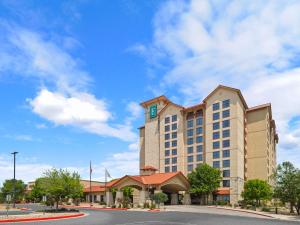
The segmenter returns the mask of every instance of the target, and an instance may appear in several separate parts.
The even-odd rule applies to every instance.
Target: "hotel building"
[[[140,104],[145,109],[145,122],[144,126],[140,127],[140,169],[150,166],[157,169],[159,173],[167,173],[181,171],[185,176],[202,163],[206,163],[221,170],[222,180],[220,187],[212,197],[216,200],[224,200],[233,203],[237,203],[241,198],[244,182],[250,179],[262,179],[267,181],[272,184],[271,176],[276,166],[276,145],[278,142],[278,136],[276,130],[275,122],[272,117],[271,103],[253,107],[248,106],[240,90],[225,86],[219,85],[216,89],[211,92],[202,102],[196,105],[188,107],[184,107],[174,103],[164,96],[157,97]]]

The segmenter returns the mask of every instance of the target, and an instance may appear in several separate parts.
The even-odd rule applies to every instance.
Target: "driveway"
[[[71,219],[42,222],[26,223],[26,225],[218,225],[216,224],[225,225],[251,225],[255,224],[262,225],[290,225],[295,224],[299,225],[299,222],[294,222],[284,221],[269,219],[248,217],[232,215],[218,214],[209,213],[205,212],[201,213],[185,212],[177,212],[173,211],[165,212],[148,212],[126,211],[106,211],[84,210],[80,211],[87,213],[87,216],[76,219]]]

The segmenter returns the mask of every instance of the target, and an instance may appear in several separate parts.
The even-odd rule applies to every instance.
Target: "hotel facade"
[[[271,103],[253,107],[248,106],[240,90],[225,86],[220,85],[215,89],[200,103],[190,107],[184,107],[174,103],[165,96],[160,96],[144,102],[140,104],[145,109],[145,125],[139,128],[140,132],[140,169],[150,166],[158,170],[158,173],[172,173],[180,171],[186,176],[198,166],[203,163],[211,165],[212,167],[220,169],[222,176],[222,181],[219,188],[213,195],[214,200],[220,200],[229,201],[234,204],[241,200],[241,194],[243,190],[244,182],[250,179],[260,179],[265,180],[272,184],[272,180],[271,176],[276,166],[276,145],[278,142],[278,136],[276,130],[275,122],[272,117]]]

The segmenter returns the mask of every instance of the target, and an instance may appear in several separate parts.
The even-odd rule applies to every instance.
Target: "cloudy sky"
[[[89,161],[92,160],[94,170],[93,179],[103,179],[105,166],[113,177],[138,173],[138,127],[143,124],[143,110],[138,106],[140,102],[161,94],[165,94],[177,103],[187,105],[198,103],[219,84],[223,84],[241,89],[250,107],[271,101],[280,141],[278,148],[278,162],[288,160],[300,166],[300,1],[221,0],[169,1],[154,0],[150,1],[123,0],[111,1],[107,0],[97,1],[90,0],[41,1],[23,0],[25,1],[3,0],[0,3],[0,95],[1,99],[0,114],[0,183],[12,176],[12,151],[18,151],[17,177],[26,181],[33,180],[45,170],[54,167],[79,171],[83,178],[88,178]]]

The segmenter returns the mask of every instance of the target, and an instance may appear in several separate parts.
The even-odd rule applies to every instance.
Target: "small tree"
[[[242,196],[246,201],[250,201],[253,203],[254,200],[255,202],[255,206],[260,206],[261,199],[262,200],[270,200],[272,197],[272,190],[270,185],[265,181],[257,179],[247,181],[244,185],[244,191],[242,192]]]
[[[204,197],[206,201],[206,204],[208,204],[208,199],[209,195],[219,187],[220,187],[221,177],[221,171],[212,167],[207,164],[202,164],[199,166],[187,176],[191,186],[190,192],[194,194],[195,194],[201,198]]]
[[[64,198],[71,198],[76,199],[81,197],[83,193],[83,188],[81,184],[80,183],[80,176],[75,172],[71,173],[66,170],[61,170],[53,169],[45,172],[44,177],[39,180],[39,186],[43,194],[45,193],[48,197],[48,201],[52,202],[52,201],[56,203],[56,210],[58,207],[59,201]]]
[[[155,193],[153,196],[153,200],[159,205],[161,204],[159,203],[164,203],[168,201],[168,197],[167,194],[166,194],[162,192],[160,193]]]
[[[15,197],[16,201],[22,201],[25,195],[26,187],[25,183],[21,180],[15,180]],[[8,180],[5,180],[4,184],[3,182],[3,186],[1,189],[1,194],[3,199],[7,198],[6,197],[6,195],[11,194],[9,195],[13,196],[14,186],[14,180],[12,179]]]
[[[288,162],[283,162],[282,164],[278,165],[278,166],[275,172],[274,176],[276,180],[276,186],[274,192],[274,197],[275,197],[281,200],[281,202],[290,204],[290,212],[293,213],[294,211],[294,206],[296,206],[297,202],[297,198],[298,194],[300,191],[299,189],[300,183],[299,175],[299,170],[296,169],[292,163]]]

